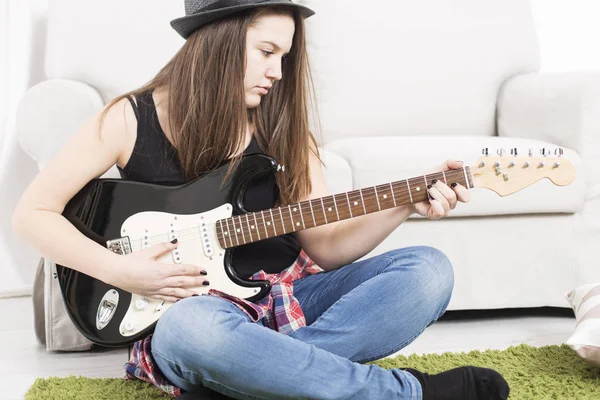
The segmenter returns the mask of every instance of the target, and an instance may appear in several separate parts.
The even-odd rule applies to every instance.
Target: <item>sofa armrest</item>
[[[508,80],[501,89],[498,100],[497,120],[499,136],[529,138],[554,143],[558,146],[573,149],[581,156],[588,184],[600,184],[600,72],[547,73],[536,73],[520,75]]]
[[[18,104],[15,125],[18,141],[24,152],[37,162],[40,169],[44,167],[47,163],[82,126],[86,121],[103,108],[104,103],[97,90],[81,82],[61,79],[53,79],[44,81],[30,88],[24,95]]]
[[[48,162],[87,121],[91,117],[104,108],[104,102],[99,92],[94,88],[82,82],[63,79],[53,79],[39,83],[28,90],[18,104],[15,127],[19,143],[24,152],[37,162],[39,170],[43,168]],[[101,177],[106,178],[119,178],[120,174],[114,165]]]

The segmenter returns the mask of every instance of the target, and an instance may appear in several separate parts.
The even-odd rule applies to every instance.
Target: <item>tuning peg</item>
[[[533,155],[533,149],[530,148],[528,152],[529,157],[532,157]]]
[[[285,172],[285,166],[283,165],[278,164],[277,169],[278,173],[279,171],[284,172]]]
[[[551,154],[551,153],[550,149],[544,148],[543,147],[540,151],[541,154],[545,157]]]
[[[516,156],[518,156],[518,149],[516,148],[512,148],[511,151],[511,155]]]
[[[502,155],[503,157],[505,153],[505,149],[501,148],[497,150],[497,154],[502,157]]]
[[[564,153],[563,149],[562,148],[558,148],[556,149],[555,150],[555,155],[558,155],[556,156],[561,157]]]
[[[482,148],[482,154],[486,156],[490,155],[489,154],[489,150],[488,148],[484,148],[483,150]]]

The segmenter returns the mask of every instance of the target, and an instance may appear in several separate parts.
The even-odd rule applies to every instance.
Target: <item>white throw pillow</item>
[[[600,282],[597,283],[587,284],[577,287],[565,295],[574,312],[576,317],[576,327],[574,332],[566,343],[570,347],[583,359],[596,366],[600,366]]]

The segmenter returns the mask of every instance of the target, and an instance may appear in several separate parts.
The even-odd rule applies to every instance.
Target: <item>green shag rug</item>
[[[431,355],[388,358],[372,362],[385,368],[404,368],[408,367],[430,373],[436,373],[460,366],[471,365],[497,369],[507,380],[511,388],[511,399],[519,400],[570,399],[600,399],[600,369],[589,365],[581,359],[566,345],[537,348],[525,345],[519,345],[503,350],[474,351],[467,353],[446,353],[442,355]],[[174,398],[162,394],[159,390],[143,382],[137,381],[126,381],[122,379],[97,379],[78,377],[38,379],[25,396],[25,400],[88,400],[92,399],[125,400],[137,399],[142,400],[161,400]]]

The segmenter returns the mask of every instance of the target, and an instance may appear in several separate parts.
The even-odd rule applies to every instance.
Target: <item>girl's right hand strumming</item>
[[[172,302],[198,294],[190,289],[209,284],[204,270],[199,266],[188,264],[176,264],[164,263],[157,261],[158,258],[172,251],[177,248],[178,243],[165,242],[120,257],[119,267],[114,278],[109,283],[129,292],[148,297]]]

